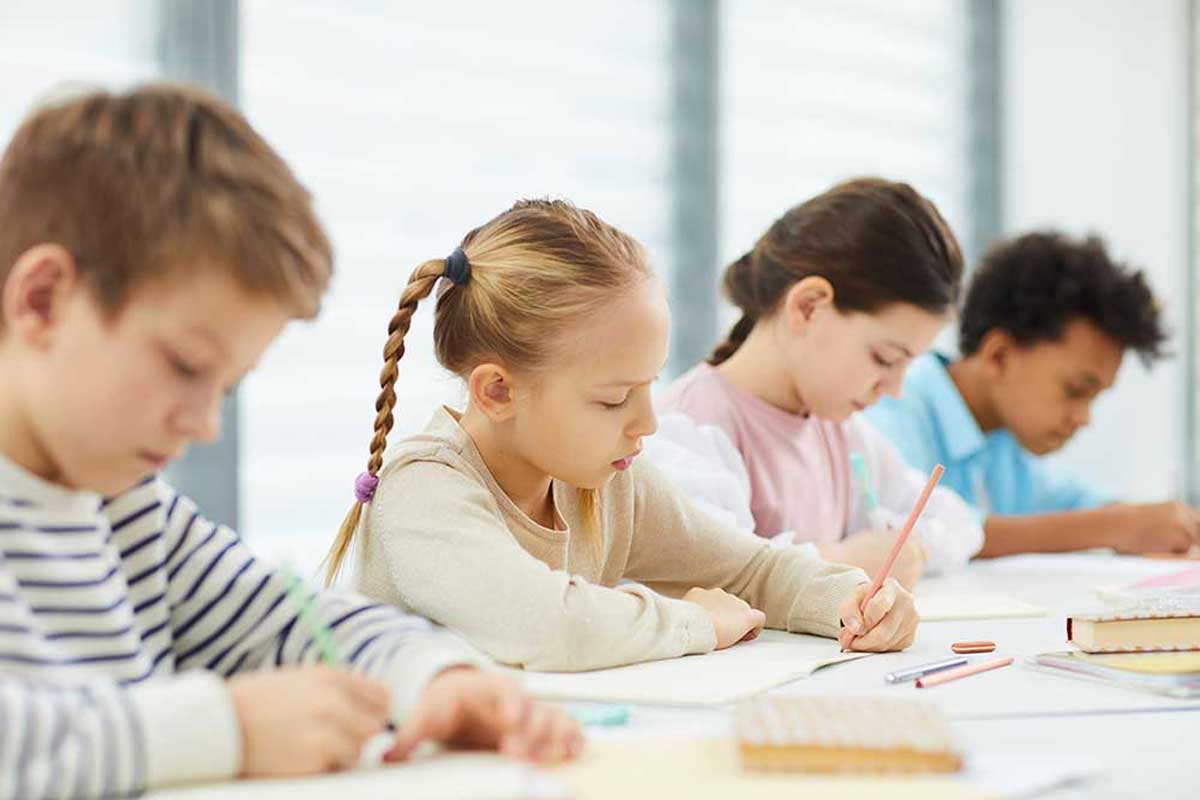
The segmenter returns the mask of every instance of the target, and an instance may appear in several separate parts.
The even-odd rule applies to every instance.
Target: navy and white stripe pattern
[[[318,661],[317,649],[288,602],[283,578],[257,561],[233,531],[203,519],[192,502],[158,479],[150,479],[108,502],[56,490],[39,497],[0,497],[0,797],[91,797],[135,794],[147,788],[146,734],[132,699],[140,684],[184,670],[205,669],[226,676],[246,670]],[[352,596],[323,593],[319,600],[322,617],[332,625],[340,649],[357,669],[388,675],[407,643],[428,639],[426,622]],[[0,496],[13,490],[0,486]]]

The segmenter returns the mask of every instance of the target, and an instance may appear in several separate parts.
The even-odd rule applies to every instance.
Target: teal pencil
[[[630,717],[630,709],[626,706],[619,705],[596,708],[586,707],[572,707],[567,712],[581,725],[585,726],[614,727],[624,725]]]
[[[300,577],[285,567],[280,570],[287,584],[287,594],[297,613],[301,623],[308,631],[313,640],[322,661],[327,665],[336,666],[343,663],[337,648],[330,628],[320,617],[316,604],[316,593],[308,589]]]
[[[866,510],[868,515],[874,512],[879,506],[878,501],[870,481],[865,457],[860,452],[851,452],[849,458],[851,467],[862,485],[866,503]]]

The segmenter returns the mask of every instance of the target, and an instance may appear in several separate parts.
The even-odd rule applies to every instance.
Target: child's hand
[[[272,776],[313,774],[356,766],[365,743],[385,729],[390,707],[389,692],[383,684],[366,677],[324,666],[315,666],[267,672],[248,673],[229,679],[228,686],[242,734],[241,776]]]
[[[838,610],[843,627],[838,637],[843,650],[880,652],[905,649],[913,643],[918,623],[917,613],[912,595],[894,579],[889,578],[861,612],[860,607],[870,588],[869,584],[860,585],[851,596],[844,601]]]
[[[508,756],[547,763],[573,758],[582,750],[583,738],[580,726],[559,707],[532,701],[512,679],[466,667],[447,669],[432,680],[418,699],[417,704],[399,732],[392,748],[385,756],[385,760],[394,761],[406,758],[421,741],[429,740],[451,747],[496,750]]]
[[[755,638],[765,625],[766,615],[761,611],[753,608],[743,600],[720,589],[691,588],[682,599],[699,605],[707,611],[715,629],[717,641],[716,649],[721,649],[731,646],[741,641]]]
[[[1200,511],[1180,502],[1163,502],[1147,504],[1129,504],[1113,507],[1119,515],[1128,520],[1128,525],[1115,525],[1112,545],[1118,552],[1132,554],[1164,552],[1169,553],[1186,553],[1193,544],[1200,543]]]
[[[842,540],[819,545],[818,550],[826,560],[860,567],[872,578],[882,569],[895,543],[896,533],[892,531],[865,530],[854,534]],[[928,558],[927,551],[919,536],[911,535],[898,555],[890,573],[903,587],[911,589],[923,574]]]

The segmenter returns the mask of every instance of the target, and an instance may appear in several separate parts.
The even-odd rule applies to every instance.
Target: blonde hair
[[[465,379],[477,365],[496,358],[512,369],[534,373],[546,367],[558,354],[563,330],[599,312],[616,295],[651,275],[643,249],[634,239],[599,219],[596,215],[562,200],[524,200],[466,236],[460,245],[469,263],[469,278],[459,285],[446,280],[436,302],[434,329],[435,352],[440,365]],[[440,278],[446,277],[447,259],[426,260],[413,271],[389,323],[373,433],[366,470],[373,479],[381,468],[388,434],[392,427],[398,362],[405,352],[404,339],[419,301],[430,295]],[[326,583],[333,583],[352,542],[364,504],[357,500],[347,515],[327,557]],[[594,529],[599,515],[596,491],[580,489],[580,511],[589,530]]]
[[[99,90],[44,106],[30,115],[17,130],[0,160],[0,283],[25,251],[39,244],[56,243],[72,253],[82,280],[105,313],[116,314],[142,283],[201,268],[224,270],[247,292],[277,300],[293,317],[314,317],[332,273],[332,248],[312,208],[311,197],[283,161],[236,110],[218,99],[194,88],[157,83],[117,95]]]

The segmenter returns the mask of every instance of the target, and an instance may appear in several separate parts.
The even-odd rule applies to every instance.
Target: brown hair
[[[560,352],[563,330],[598,312],[619,293],[651,275],[642,247],[632,238],[599,219],[596,215],[562,200],[524,200],[467,235],[460,244],[469,263],[469,279],[460,285],[445,281],[436,303],[434,329],[435,352],[441,365],[465,379],[476,366],[496,357],[512,369],[534,373],[546,367]],[[381,467],[388,433],[392,429],[397,365],[405,351],[404,339],[419,301],[428,296],[446,272],[448,258],[425,261],[414,270],[388,326],[373,433],[366,472],[376,477]],[[357,529],[363,503],[353,504],[327,557],[326,583],[333,583]],[[585,522],[593,523],[598,514],[596,491],[580,489],[580,506]]]
[[[286,165],[234,108],[192,87],[150,84],[121,95],[98,91],[38,109],[17,130],[0,160],[0,284],[24,251],[43,243],[59,244],[73,254],[82,279],[106,314],[117,314],[140,284],[201,267],[225,270],[247,291],[277,300],[295,317],[314,317],[332,272],[332,248],[313,210],[310,196]]]
[[[776,220],[751,250],[725,269],[722,289],[743,314],[708,360],[714,366],[728,359],[740,347],[759,320],[771,315],[793,284],[813,274],[826,278],[833,287],[835,307],[844,312],[873,312],[895,302],[907,302],[937,314],[957,304],[964,264],[956,238],[934,205],[908,185],[876,178],[862,178],[844,182],[793,208]]]

